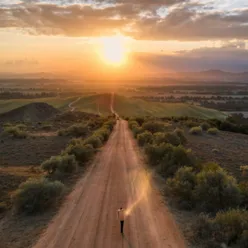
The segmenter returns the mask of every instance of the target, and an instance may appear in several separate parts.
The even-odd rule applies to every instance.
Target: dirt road
[[[117,124],[108,142],[103,149],[97,156],[92,166],[81,181],[77,185],[74,190],[69,196],[59,213],[42,236],[34,248],[137,248],[163,248],[167,247],[174,248],[184,248],[185,246],[183,239],[172,217],[162,202],[161,196],[155,188],[151,186],[150,176],[145,170],[141,160],[138,155],[136,145],[125,121],[121,120]],[[124,228],[124,235],[120,235],[120,230],[119,223],[117,219],[117,208],[124,207],[127,211],[127,215]]]
[[[74,112],[75,111],[75,107],[73,107],[74,104],[81,100],[81,97],[78,98],[69,104],[68,106],[71,112]]]

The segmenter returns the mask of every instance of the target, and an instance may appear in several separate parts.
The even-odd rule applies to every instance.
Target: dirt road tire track
[[[69,196],[62,208],[34,248],[132,248],[144,248],[148,247],[155,248],[163,248],[167,247],[176,248],[184,248],[185,244],[183,238],[172,217],[164,205],[158,191],[152,186],[152,182],[145,179],[148,178],[142,162],[137,153],[137,147],[129,130],[126,121],[120,120],[117,124],[109,140],[103,149],[97,156],[89,170],[76,186],[74,191]],[[126,219],[124,230],[125,234],[121,237],[116,211],[121,206],[129,209],[138,199],[138,202],[132,210],[130,214]]]

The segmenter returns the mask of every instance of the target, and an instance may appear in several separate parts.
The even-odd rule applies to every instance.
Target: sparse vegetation
[[[190,134],[195,135],[202,135],[202,128],[199,126],[195,127],[192,127],[189,132]]]
[[[3,135],[7,135],[13,137],[13,138],[24,139],[28,137],[28,133],[25,131],[24,131],[21,129],[23,126],[20,128],[17,126],[8,126],[4,128],[4,130]]]
[[[207,131],[207,133],[213,135],[217,135],[219,132],[220,131],[216,128],[209,128]]]
[[[65,136],[80,137],[84,137],[88,134],[89,130],[89,129],[86,124],[75,124],[69,127],[70,128],[60,130],[58,134],[61,136]]]
[[[237,247],[242,248],[246,248],[248,244],[248,238],[247,234],[248,226],[248,212],[244,210],[236,209],[232,209],[225,212],[221,212],[217,213],[216,217],[211,218],[205,215],[201,215],[198,221],[198,223],[195,229],[196,234],[200,240],[200,242],[204,240],[204,247],[208,248],[225,246],[225,247],[229,247],[233,248]]]
[[[46,210],[55,205],[56,205],[63,195],[65,190],[65,186],[60,182],[56,181],[52,182],[47,179],[42,178],[40,179],[31,179],[20,185],[19,189],[16,192],[13,199],[15,208],[18,213],[33,214],[46,211]]]

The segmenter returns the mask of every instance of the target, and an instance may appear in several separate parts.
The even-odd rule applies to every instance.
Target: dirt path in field
[[[74,191],[69,195],[64,205],[56,217],[38,242],[33,248],[125,248],[144,248],[148,247],[155,248],[182,248],[186,247],[182,236],[167,208],[166,208],[158,191],[153,185],[151,177],[145,169],[141,159],[138,155],[137,147],[127,125],[127,121],[119,120],[109,140],[103,149],[97,156],[89,170],[86,174],[76,186]],[[126,210],[126,217],[123,237],[120,233],[120,225],[117,219],[117,209],[123,206]]]
[[[76,108],[77,107],[73,107],[73,105],[79,101],[80,101],[81,97],[78,98],[69,104],[68,106],[71,112],[74,112]]]

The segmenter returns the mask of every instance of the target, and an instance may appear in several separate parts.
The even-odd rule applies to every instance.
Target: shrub
[[[143,123],[142,127],[144,129],[142,130],[148,131],[152,133],[160,132],[164,131],[165,127],[165,124],[163,122],[155,121],[150,121]]]
[[[181,141],[179,137],[175,132],[167,132],[163,133],[159,132],[154,134],[154,142],[159,145],[159,144],[163,143],[167,143],[171,144],[175,146],[177,146],[181,144]]]
[[[189,132],[190,134],[195,135],[202,135],[202,128],[199,126],[195,127],[192,127]]]
[[[3,134],[5,135],[9,135],[15,138],[23,139],[27,138],[28,134],[27,132],[22,130],[15,126],[10,126],[5,128],[4,127],[4,131]]]
[[[72,173],[77,170],[77,166],[78,166],[77,162],[75,159],[74,155],[73,155],[63,154],[65,155],[58,156],[54,156],[52,157],[48,160],[42,163],[41,167],[42,169],[50,174],[52,174],[58,171],[61,173]]]
[[[137,127],[137,128],[140,127],[138,123],[139,122],[137,122],[133,120],[129,120],[128,123],[129,128],[132,130]]]
[[[90,160],[93,157],[95,150],[92,145],[86,144],[88,145],[81,144],[83,143],[79,143],[75,145],[70,145],[66,148],[65,153],[67,153],[71,155],[74,155],[76,159],[80,164],[84,164]]]
[[[211,128],[210,124],[206,122],[204,122],[200,125],[202,129],[202,130],[206,131]]]
[[[52,130],[52,125],[50,124],[44,124],[44,126],[43,124],[41,128],[46,131],[48,131]]]
[[[110,135],[110,131],[106,128],[101,128],[94,132],[94,135],[100,138],[101,141],[103,142],[107,141]]]
[[[132,130],[133,135],[136,139],[138,135],[144,132],[145,131],[141,128],[143,127],[134,126]]]
[[[43,212],[54,205],[60,200],[63,195],[65,188],[64,184],[60,182],[56,181],[51,183],[48,179],[43,178],[38,180],[36,179],[30,179],[24,183],[19,186],[19,188],[13,196],[14,206],[17,212],[23,212],[27,214],[31,214],[39,212]]]
[[[210,218],[205,215],[201,215],[198,222],[196,226],[196,234],[200,239],[204,239],[204,241],[208,241],[207,247],[221,247],[221,244],[225,244],[226,247],[233,247],[246,248],[248,243],[247,244],[248,238],[248,212],[244,210],[237,209],[233,209],[225,212],[218,212],[215,218]]]
[[[146,120],[142,117],[136,117],[135,120],[139,125],[140,126],[142,126],[145,121]]]
[[[161,162],[161,172],[165,177],[172,176],[173,176],[180,167],[189,166],[194,166],[195,164],[195,162],[190,150],[186,150],[184,147],[180,146],[176,147],[172,146],[172,149],[168,150],[168,152],[164,154],[163,158]]]
[[[102,142],[100,138],[97,136],[95,135],[93,135],[91,136],[86,139],[85,139],[83,143],[86,145],[92,145],[93,148],[100,148],[102,146]]]
[[[153,142],[153,136],[151,132],[146,131],[142,133],[137,135],[137,139],[139,146],[143,146],[147,144],[149,144]]]
[[[207,131],[207,133],[213,135],[217,135],[219,132],[220,131],[216,128],[209,128]]]
[[[115,120],[110,120],[108,121],[103,124],[103,128],[106,127],[107,127],[107,130],[108,128],[111,132],[112,131],[116,122]]]
[[[191,128],[199,125],[199,123],[195,121],[189,120],[187,120],[186,123],[185,123],[187,127]]]
[[[145,148],[145,152],[148,158],[149,163],[152,165],[157,165],[161,162],[165,155],[165,154],[169,153],[173,150],[173,146],[169,144],[163,143],[158,145],[156,144],[150,144]]]
[[[220,169],[212,169],[204,170],[197,175],[197,184],[194,193],[195,199],[198,204],[199,209],[206,211],[215,212],[221,210],[227,209],[232,207],[236,207],[239,205],[241,198],[240,191],[238,187],[235,179],[227,174],[223,169],[219,168]]]
[[[71,126],[66,129],[64,129],[60,130],[58,134],[61,136],[69,136],[78,137],[85,136],[87,135],[89,131],[88,127],[84,124],[75,124]]]
[[[166,183],[168,188],[171,193],[182,201],[186,202],[188,205],[192,205],[192,201],[193,191],[195,187],[196,183],[196,175],[192,167],[184,167],[179,169],[176,173],[174,178],[172,178],[168,179]]]
[[[183,130],[179,128],[176,128],[174,131],[174,133],[178,136],[180,140],[180,144],[182,144],[182,145],[187,143],[187,138],[186,140],[185,134]]]

